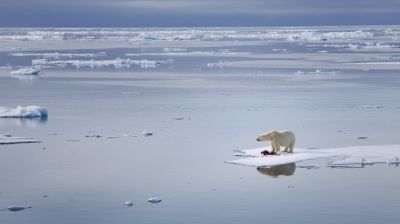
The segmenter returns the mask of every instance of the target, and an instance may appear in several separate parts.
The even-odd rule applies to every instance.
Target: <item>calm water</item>
[[[1,133],[7,132],[19,136],[30,136],[40,139],[43,143],[1,146],[0,167],[1,184],[0,207],[5,207],[15,204],[32,205],[32,209],[16,213],[0,212],[1,223],[177,223],[237,223],[250,222],[263,223],[267,220],[276,223],[298,222],[353,223],[397,222],[400,208],[398,168],[378,165],[361,169],[339,169],[325,168],[323,160],[318,164],[320,168],[310,170],[292,165],[269,170],[225,164],[224,160],[231,159],[232,150],[261,146],[254,139],[259,133],[271,129],[291,129],[297,133],[299,147],[330,147],[369,144],[382,144],[399,143],[395,136],[400,120],[396,109],[360,109],[357,105],[372,102],[398,102],[399,88],[377,85],[344,86],[336,83],[334,88],[304,87],[300,85],[282,86],[277,88],[261,87],[229,78],[230,86],[202,87],[190,87],[190,80],[185,79],[189,84],[181,88],[146,86],[95,85],[90,83],[98,78],[67,78],[68,73],[55,74],[63,78],[44,77],[26,83],[2,75],[0,85],[2,93],[1,105],[26,105],[39,103],[48,109],[50,115],[47,121],[8,119],[0,120]],[[107,138],[127,134],[138,134],[144,130],[153,132],[154,136]],[[159,205],[146,203],[147,198],[154,195],[164,199]],[[133,200],[134,207],[122,206],[126,200]],[[86,138],[91,134],[100,134],[102,138]],[[358,140],[357,136],[367,136],[368,140]],[[158,78],[144,75],[143,79]]]
[[[249,34],[246,30],[235,33],[226,31],[219,39],[213,39],[206,34],[191,32],[191,39],[181,41],[182,36],[179,30],[174,33],[151,33],[152,37],[173,38],[173,40],[150,41],[147,32],[139,33],[140,40],[113,33],[104,36],[100,42],[83,40],[91,33],[64,34],[65,40],[51,39],[52,33],[45,33],[42,41],[30,40],[14,41],[6,39],[23,31],[2,30],[0,37],[0,66],[7,66],[0,69],[0,105],[11,107],[19,105],[41,105],[49,110],[48,120],[26,119],[0,119],[0,133],[38,138],[41,144],[0,145],[0,209],[13,205],[31,205],[31,209],[18,212],[0,211],[0,223],[30,224],[75,223],[267,223],[398,223],[400,211],[400,194],[399,167],[379,165],[344,169],[326,167],[326,161],[313,161],[268,168],[259,168],[230,165],[223,162],[233,158],[233,150],[263,146],[255,140],[259,134],[274,129],[295,131],[297,138],[297,147],[336,147],[383,144],[399,144],[400,116],[400,78],[396,64],[387,64],[376,69],[363,68],[372,65],[349,64],[363,62],[394,62],[400,57],[396,32],[399,27],[383,28],[348,27],[342,30],[336,27],[321,29],[326,33],[321,36],[318,31],[297,31],[295,38],[289,41],[286,36],[276,39],[274,33],[250,32],[251,36],[237,36]],[[168,64],[161,64],[154,68],[122,67],[108,66],[76,68],[72,65],[63,66],[43,65],[43,72],[38,78],[21,80],[10,75],[10,65],[13,70],[30,65],[33,59],[44,59],[44,55],[19,57],[10,55],[15,52],[43,53],[56,51],[63,53],[106,52],[106,56],[92,60],[112,60],[118,57],[125,58],[127,53],[138,53],[133,59],[165,60],[174,59]],[[203,51],[204,56],[161,54],[171,52],[171,47],[175,53]],[[164,200],[158,204],[151,204],[146,201],[153,195]],[[354,39],[351,32],[363,29],[360,39]],[[376,109],[360,108],[366,105],[379,105],[385,108]],[[139,135],[143,131],[153,132],[153,136],[146,137]],[[135,204],[130,208],[123,205],[128,199]],[[70,58],[47,58],[47,60],[70,60]],[[113,42],[115,35],[122,38],[118,43]],[[207,64],[220,62],[220,67]],[[358,44],[356,48],[350,48],[348,44]],[[314,165],[314,169],[306,169],[306,165]],[[339,38],[325,40],[325,36]],[[77,43],[67,38],[78,38]],[[237,62],[226,67],[226,62]],[[85,137],[98,134],[102,137]],[[359,136],[369,137],[360,141]],[[386,51],[380,48],[385,43]]]

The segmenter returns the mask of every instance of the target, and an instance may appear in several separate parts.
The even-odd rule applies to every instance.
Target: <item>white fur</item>
[[[271,142],[272,152],[278,153],[280,151],[280,147],[283,146],[285,147],[284,151],[287,152],[292,153],[296,139],[294,133],[289,131],[284,131],[280,132],[276,131],[270,131],[269,133],[265,133],[261,135],[257,138],[257,141],[269,141]]]

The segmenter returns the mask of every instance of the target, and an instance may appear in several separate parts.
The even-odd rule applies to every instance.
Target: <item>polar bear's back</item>
[[[289,131],[283,131],[279,133],[279,141],[280,145],[285,146],[294,145],[295,141],[296,141],[295,134],[293,132]]]

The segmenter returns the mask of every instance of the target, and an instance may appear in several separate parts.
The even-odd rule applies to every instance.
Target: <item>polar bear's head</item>
[[[276,131],[272,131],[268,133],[264,133],[259,136],[256,140],[259,141],[272,141],[272,139],[277,137],[278,132]]]
[[[259,141],[271,141],[272,138],[270,133],[265,133],[261,134],[259,137],[258,136],[256,140]]]

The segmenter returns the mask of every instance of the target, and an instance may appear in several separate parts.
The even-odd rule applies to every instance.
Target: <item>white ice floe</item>
[[[151,203],[160,203],[162,200],[160,198],[156,197],[150,197],[147,201]]]
[[[151,136],[154,134],[152,133],[147,131],[143,131],[142,130],[141,135],[146,137]]]
[[[220,49],[222,50],[212,51],[178,51],[158,52],[154,53],[154,52],[133,53],[126,53],[125,56],[167,56],[186,57],[190,57],[188,56],[197,57],[241,57],[258,55],[250,52],[238,52],[232,51],[228,49]]]
[[[212,63],[207,63],[207,67],[212,68],[219,68],[221,69],[225,67],[229,67],[231,65],[229,61],[218,61],[220,62]]]
[[[30,105],[32,106],[28,106],[24,107],[22,106],[18,106],[15,108],[10,108],[1,106],[0,109],[0,118],[26,118],[43,117],[47,117],[48,113],[46,109],[42,107],[34,105]]]
[[[276,156],[262,156],[261,151],[265,150],[265,147],[245,150],[236,150],[234,154],[236,156],[244,157],[243,158],[227,161],[225,162],[227,163],[250,166],[265,167],[285,164],[317,159],[330,158],[331,162],[328,163],[329,166],[363,165],[380,163],[389,164],[400,164],[400,145],[377,145],[375,146],[357,146],[341,148],[313,149],[307,149],[295,148],[293,153],[286,153]]]
[[[133,202],[131,201],[126,201],[124,204],[124,205],[129,207],[133,206]]]
[[[37,59],[33,59],[32,62],[33,65],[50,66],[64,67],[69,66],[73,66],[77,68],[89,67],[90,68],[100,68],[109,66],[113,66],[116,68],[129,68],[134,65],[139,66],[142,68],[154,68],[162,64],[172,63],[172,60],[157,61],[144,59],[142,60],[135,60],[119,58],[115,58],[117,59],[109,60],[59,60]]]
[[[338,72],[334,71],[325,71],[318,69],[314,70],[316,71],[300,71],[300,70],[295,72],[294,74],[297,75],[318,75],[316,76],[321,75],[334,75]]]
[[[13,75],[39,75],[41,71],[41,67],[39,66],[34,66],[32,67],[26,67],[16,70],[9,72]]]
[[[43,53],[14,53],[10,54],[11,56],[18,57],[23,57],[27,56],[40,57],[56,59],[65,58],[83,57],[85,58],[106,56],[106,54],[105,52],[93,53],[68,53],[50,52],[47,52]]]
[[[36,139],[29,137],[13,137],[9,135],[0,135],[0,145],[10,144],[14,144],[31,143],[39,143],[40,141]]]
[[[389,106],[373,105],[362,105],[364,106],[360,106],[360,108],[367,109],[378,109],[387,108],[396,109],[400,109],[400,106]]]
[[[185,48],[164,48],[163,51],[168,53],[169,52],[184,52],[188,50]]]

